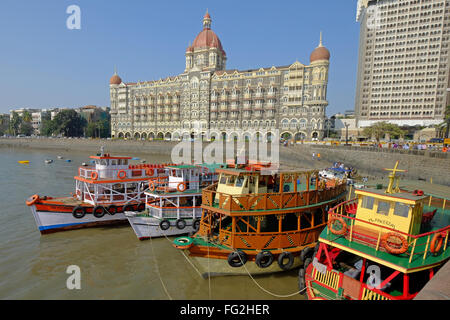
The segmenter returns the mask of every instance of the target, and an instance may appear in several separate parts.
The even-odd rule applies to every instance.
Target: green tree
[[[31,122],[27,121],[22,121],[20,125],[19,133],[28,136],[32,135],[34,133],[34,129]]]
[[[11,121],[10,119],[9,133],[12,135],[16,136],[19,132],[20,127],[22,122],[22,118],[17,113],[13,111],[12,114]]]
[[[386,134],[389,134],[390,138],[399,138],[404,137],[405,133],[405,131],[403,130],[397,125],[385,122],[377,122],[371,126],[364,128],[363,133],[363,135],[369,138],[374,137],[375,137],[376,141],[379,143],[381,139],[385,137]]]
[[[78,137],[83,136],[84,130],[87,124],[86,120],[79,115],[75,110],[71,109],[67,110],[64,110],[58,113],[53,120],[54,124],[54,128],[53,133],[61,134],[67,137]]]

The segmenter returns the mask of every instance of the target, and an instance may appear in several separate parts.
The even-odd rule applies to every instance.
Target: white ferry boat
[[[146,209],[144,212],[128,211],[125,214],[137,237],[141,240],[157,237],[179,235],[197,231],[199,227],[202,213],[201,205],[202,195],[202,189],[217,182],[218,176],[214,169],[227,166],[225,165],[215,164],[213,165],[180,165],[167,167],[168,173],[168,177],[160,177],[151,179],[149,185],[149,190],[145,192],[146,200]]]
[[[75,195],[55,198],[46,196],[42,197],[36,194],[27,199],[26,204],[30,207],[39,231],[43,234],[66,230],[121,223],[126,223],[125,211],[143,211],[145,207],[145,197],[144,193],[148,188],[150,178],[162,178],[167,176],[165,167],[169,164],[141,164],[133,165],[129,162],[131,157],[104,155],[103,150],[99,155],[90,157],[94,162],[94,166],[79,168],[78,175],[74,177],[76,182]]]

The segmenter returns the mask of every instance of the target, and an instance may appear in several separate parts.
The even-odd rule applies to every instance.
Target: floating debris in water
[[[29,164],[30,161],[28,160],[21,160],[23,161],[18,161],[18,163],[23,164]]]
[[[53,160],[51,159],[46,159],[44,162],[47,164],[49,164],[53,162]]]

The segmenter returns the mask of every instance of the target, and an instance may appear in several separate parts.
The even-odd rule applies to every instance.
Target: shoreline
[[[408,170],[404,178],[416,181],[430,181],[430,177],[437,184],[450,186],[450,176],[446,173],[447,166],[450,170],[450,161],[446,159],[425,158],[421,156],[386,154],[381,154],[377,160],[371,151],[347,151],[331,147],[327,149],[319,149],[309,145],[296,145],[285,147],[279,144],[279,155],[280,167],[287,170],[304,169],[321,169],[332,166],[335,161],[339,161],[358,170],[358,175],[367,177],[372,180],[386,177],[386,172],[382,169],[390,166],[400,159],[400,166]],[[163,156],[170,159],[172,150],[179,142],[156,140],[151,141],[129,140],[119,140],[72,138],[0,138],[0,149],[5,148],[11,149],[48,150],[66,152],[90,152],[97,155],[103,145],[105,152],[116,155],[139,156],[151,157],[153,155]],[[321,161],[312,160],[312,152],[322,152]],[[203,148],[210,143],[204,142]]]

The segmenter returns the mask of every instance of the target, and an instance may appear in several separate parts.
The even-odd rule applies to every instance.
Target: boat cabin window
[[[220,180],[220,184],[226,184],[227,178],[226,176],[221,176]]]
[[[111,165],[117,165],[117,159],[111,159]]]
[[[108,160],[106,159],[101,159],[100,163],[102,164],[100,165],[107,166],[108,164]]]
[[[373,209],[374,202],[374,198],[372,197],[367,196],[363,196],[362,201],[362,208],[363,208],[371,210]]]
[[[128,159],[118,159],[118,165],[128,165]]]
[[[244,178],[243,176],[239,176],[236,181],[236,187],[242,187],[244,182]]]
[[[407,205],[402,203],[396,202],[395,205],[393,214],[399,216],[404,217],[408,217],[409,209],[411,208]]]
[[[235,180],[236,182],[236,178],[235,176],[231,176],[228,178],[227,185],[230,186],[234,186]]]
[[[385,215],[388,215],[389,213],[390,207],[390,203],[388,202],[382,201],[378,201],[377,213]]]

